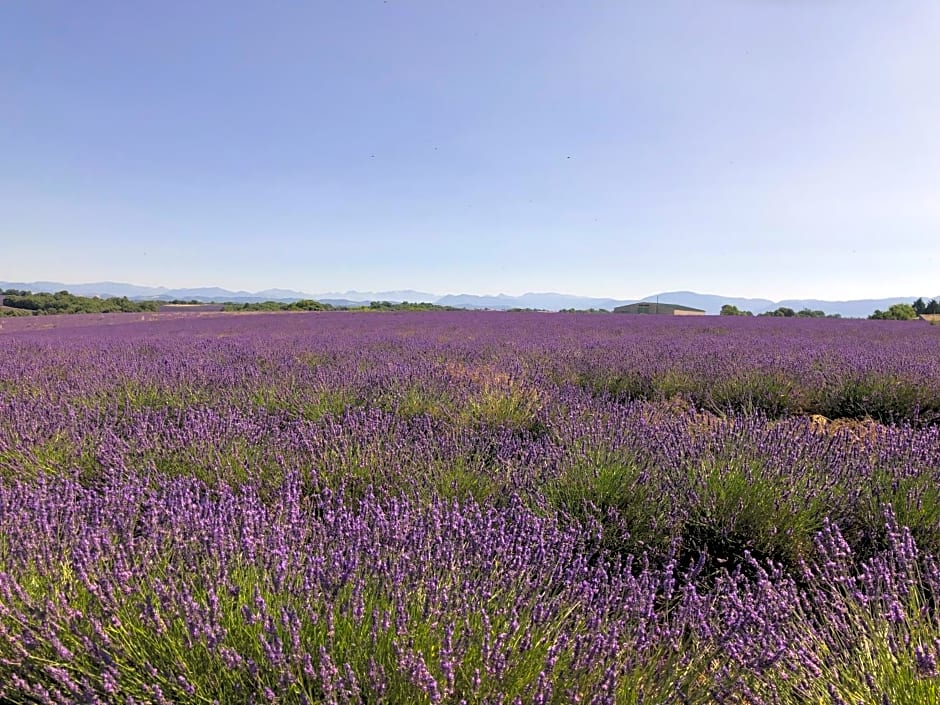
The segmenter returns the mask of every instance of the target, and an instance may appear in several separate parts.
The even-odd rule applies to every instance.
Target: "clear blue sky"
[[[935,0],[359,0],[162,2],[5,0],[0,1],[0,280],[119,281],[168,286],[217,285],[235,289],[293,288],[309,292],[413,288],[436,293],[553,291],[632,298],[675,288],[730,295],[837,298],[940,293],[940,3]]]

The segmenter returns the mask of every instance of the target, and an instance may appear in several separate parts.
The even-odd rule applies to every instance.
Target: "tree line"
[[[923,298],[919,298],[911,304],[903,303],[892,304],[886,311],[877,310],[867,317],[871,320],[912,320],[923,314],[940,314],[940,303],[935,298],[926,303]],[[760,316],[811,318],[840,318],[840,314],[827,314],[823,311],[806,308],[796,311],[788,307],[780,307],[775,310],[758,314]],[[724,304],[719,311],[721,316],[753,316],[752,311],[742,310],[731,304]]]
[[[293,302],[270,301],[250,303],[223,303],[223,311],[329,311],[336,310],[359,311],[415,311],[444,310],[448,311],[463,310],[454,307],[420,302],[403,302],[373,301],[360,306],[346,307],[336,307],[330,304],[312,300],[301,300]]]
[[[774,310],[757,314],[760,317],[787,317],[810,318],[841,318],[841,314],[827,314],[821,310],[812,310],[808,308],[804,308],[798,311],[788,307],[780,307]],[[739,309],[735,305],[726,304],[721,307],[720,311],[720,315],[725,316],[754,316],[753,312]]]
[[[196,300],[187,301],[177,300],[168,302],[158,301],[133,301],[125,297],[100,298],[75,295],[65,290],[53,293],[35,293],[27,290],[9,289],[0,289],[0,316],[20,316],[82,313],[141,312],[157,312],[164,303],[193,305],[204,303]],[[291,302],[271,301],[244,303],[222,303],[222,311],[331,311],[340,309],[330,304],[308,299]],[[369,303],[342,310],[392,311],[461,310],[454,307],[426,303],[374,301]]]
[[[239,303],[223,303],[222,311],[324,311],[335,310],[332,305],[313,300],[305,299],[292,302],[282,302],[274,301]]]
[[[13,289],[0,290],[0,315],[12,316],[23,315],[44,315],[82,313],[141,312],[156,312],[160,303],[153,301],[133,301],[125,297],[98,298],[74,295],[65,290],[53,293],[35,293],[28,291]]]
[[[916,318],[921,315],[930,314],[940,314],[940,303],[935,298],[926,303],[923,298],[919,298],[911,304],[900,303],[890,306],[887,311],[876,310],[869,318],[875,320],[911,320]]]
[[[75,313],[156,312],[163,302],[151,301],[133,301],[125,297],[113,297],[103,298],[74,295],[65,290],[53,293],[34,293],[30,291],[12,289],[0,290],[0,316],[67,314]],[[223,303],[223,311],[325,311],[338,310],[334,306],[314,300],[306,299],[292,302],[269,301],[252,303]],[[919,298],[910,304],[902,303],[892,305],[885,311],[877,310],[867,318],[874,320],[912,320],[923,314],[940,314],[940,303],[936,298],[929,301]],[[454,307],[427,303],[374,301],[367,304],[342,310],[393,311],[464,310]],[[756,314],[761,317],[840,318],[840,314],[828,314],[823,311],[804,308],[798,311],[788,307],[779,307],[775,310]],[[736,305],[724,304],[719,311],[721,316],[754,316],[753,312],[739,309]],[[602,309],[589,309],[590,313],[607,313]],[[201,303],[196,301],[175,301],[169,303]]]

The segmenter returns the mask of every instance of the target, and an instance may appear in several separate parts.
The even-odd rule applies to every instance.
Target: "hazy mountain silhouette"
[[[866,317],[877,309],[885,310],[894,303],[911,303],[918,296],[900,296],[887,298],[833,301],[816,299],[789,299],[776,302],[768,299],[716,295],[685,291],[662,292],[639,299],[621,299],[578,296],[553,292],[527,293],[517,296],[505,295],[449,294],[441,296],[414,290],[402,290],[369,292],[351,291],[316,294],[278,288],[259,291],[233,291],[217,287],[175,288],[141,286],[127,283],[107,282],[72,284],[44,281],[31,282],[0,282],[0,288],[47,292],[66,290],[76,295],[109,297],[114,296],[140,300],[188,300],[225,302],[294,301],[302,299],[312,299],[339,306],[357,306],[373,301],[408,302],[425,302],[464,308],[506,310],[516,308],[556,311],[564,309],[612,309],[618,306],[643,301],[677,304],[701,309],[710,314],[717,314],[723,305],[728,304],[757,314],[785,307],[797,310],[806,308],[849,317]],[[940,296],[922,296],[926,301]]]

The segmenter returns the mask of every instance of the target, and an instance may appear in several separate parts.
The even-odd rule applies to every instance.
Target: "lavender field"
[[[117,314],[4,320],[0,329],[0,704],[23,703],[538,703],[805,703],[918,705],[940,701],[940,329],[920,322],[513,313],[331,313],[289,314]]]

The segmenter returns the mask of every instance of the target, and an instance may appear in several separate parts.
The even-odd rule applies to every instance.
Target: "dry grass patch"
[[[877,439],[886,432],[886,426],[871,418],[856,419],[844,418],[830,419],[820,414],[814,414],[809,417],[811,429],[814,433],[824,434],[829,436],[846,435],[857,441]]]

